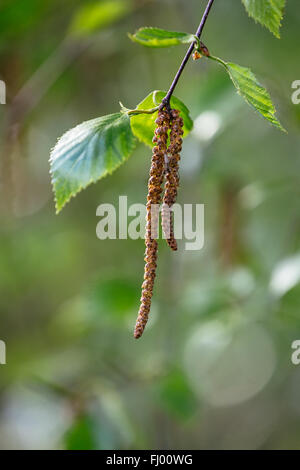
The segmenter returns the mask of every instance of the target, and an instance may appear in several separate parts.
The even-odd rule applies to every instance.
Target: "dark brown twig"
[[[192,43],[189,48],[178,70],[169,90],[166,96],[163,100],[161,104],[169,109],[170,100],[179,80],[184,69],[194,49],[195,43]],[[195,36],[200,39],[207,19],[212,6],[215,0],[209,0],[207,6],[203,15]]]

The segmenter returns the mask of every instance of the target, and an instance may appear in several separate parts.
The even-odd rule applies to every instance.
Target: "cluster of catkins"
[[[171,208],[176,201],[177,191],[179,184],[179,166],[180,154],[182,147],[183,121],[178,110],[174,109],[169,110],[165,107],[159,110],[156,122],[157,126],[153,140],[154,144],[148,186],[146,226],[145,243],[146,245],[144,279],[142,286],[142,290],[141,303],[135,328],[134,337],[137,339],[141,337],[147,323],[150,311],[154,284],[156,274],[158,243],[156,239],[158,230],[158,213],[157,209],[161,203],[162,189],[162,185],[165,179],[165,184],[162,211],[162,229],[167,242],[171,249],[177,251],[177,244],[174,234],[173,222],[171,212]]]

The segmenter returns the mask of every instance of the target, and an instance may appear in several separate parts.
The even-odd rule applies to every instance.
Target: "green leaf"
[[[283,17],[284,9],[286,0],[242,0],[243,3],[250,17],[261,24],[266,27],[278,38],[280,37],[280,33],[281,21]]]
[[[245,100],[249,104],[274,126],[285,132],[286,132],[278,120],[275,115],[276,111],[268,92],[258,81],[256,77],[249,68],[243,67],[233,63],[228,63],[218,58],[211,56],[210,58],[217,61],[225,67],[232,81],[238,92]]]
[[[96,449],[96,440],[94,436],[93,428],[93,424],[91,420],[88,416],[81,416],[74,422],[69,430],[65,433],[64,440],[64,446],[66,450],[92,450]]]
[[[134,134],[137,138],[148,146],[153,147],[152,139],[154,135],[154,131],[156,127],[155,121],[157,117],[157,112],[150,115],[142,114],[131,116],[131,127]],[[180,112],[180,114],[184,121],[184,137],[186,137],[193,127],[193,122],[190,117],[188,108],[180,100],[173,96],[170,103],[172,108],[177,108]],[[138,104],[137,109],[145,109],[143,110],[152,109],[162,102],[163,98],[166,96],[166,92],[160,91],[156,91],[149,94],[142,102]]]
[[[136,307],[136,300],[139,296],[139,287],[131,281],[119,278],[108,279],[106,280],[101,278],[95,281],[91,286],[89,300],[94,309],[94,310],[97,315],[101,315],[102,320],[107,319],[111,325],[117,323],[120,327],[123,320],[127,322],[128,316],[131,316]]]
[[[128,13],[132,9],[131,2],[124,0],[107,0],[100,2],[98,1],[86,4],[77,11],[71,23],[70,28],[71,34],[82,35],[87,35],[97,30],[100,30],[112,24],[120,19]]]
[[[55,195],[57,213],[61,210],[66,203],[82,189],[111,173],[121,165],[130,156],[135,144],[135,140],[131,130],[129,117],[125,114],[119,113],[104,116],[85,122],[70,130],[61,137],[51,152],[50,161],[50,171],[52,175],[52,182]]]
[[[173,370],[166,377],[162,379],[158,387],[158,398],[164,410],[174,417],[183,421],[186,421],[194,416],[197,408],[197,401],[191,389],[183,372],[179,370]]]
[[[128,34],[131,40],[148,47],[160,48],[195,42],[195,36],[191,34],[180,32],[175,32],[167,31],[163,29],[151,27],[144,27],[139,29],[134,35]]]

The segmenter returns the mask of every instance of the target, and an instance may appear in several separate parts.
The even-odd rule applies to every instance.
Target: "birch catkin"
[[[157,225],[157,218],[152,219],[153,211],[153,207],[159,205],[161,201],[162,184],[164,175],[164,161],[167,148],[168,133],[170,124],[170,117],[168,111],[160,110],[156,122],[157,126],[153,140],[154,144],[148,186],[146,226],[145,242],[146,246],[145,257],[144,281],[142,287],[141,303],[133,336],[137,339],[141,337],[148,320],[150,310],[157,264],[157,258],[158,244],[156,239]]]
[[[179,169],[180,153],[182,149],[183,121],[179,114],[179,110],[171,109],[171,121],[170,144],[167,151],[166,174],[165,192],[164,193],[162,213],[162,227],[164,235],[168,244],[173,251],[177,251],[177,243],[174,234],[174,230],[173,219],[171,209],[176,200],[179,183]]]

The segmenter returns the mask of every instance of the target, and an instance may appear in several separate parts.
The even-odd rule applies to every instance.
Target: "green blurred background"
[[[145,203],[150,151],[140,144],[129,161],[109,177],[79,194],[56,217],[50,182],[48,157],[57,137],[80,122],[119,110],[118,100],[132,108],[154,89],[168,89],[186,47],[151,50],[130,42],[126,34],[146,24],[172,30],[195,31],[205,3],[199,0],[133,0],[88,2],[77,0],[0,0],[0,78],[7,83],[7,104],[0,106],[1,159],[0,294],[0,338],[7,344],[7,364],[0,366],[0,448],[5,449],[300,449],[300,368],[291,363],[291,343],[300,337],[300,216],[299,211],[300,169],[299,151],[300,105],[291,104],[291,83],[299,78],[299,35],[300,13],[298,2],[288,0],[281,41],[248,18],[240,0],[216,1],[202,38],[213,54],[251,68],[268,88],[278,108],[279,117],[289,133],[285,136],[256,115],[237,95],[223,69],[205,60],[190,62],[175,93],[189,107],[196,126],[184,143],[178,203],[205,203],[205,246],[200,252],[184,251],[183,241],[176,255],[160,242],[158,274],[149,325],[142,339],[136,342],[131,335],[139,306],[144,247],[142,240],[97,240],[96,235],[96,207],[102,203],[118,204],[119,195],[127,195],[129,203]]]

